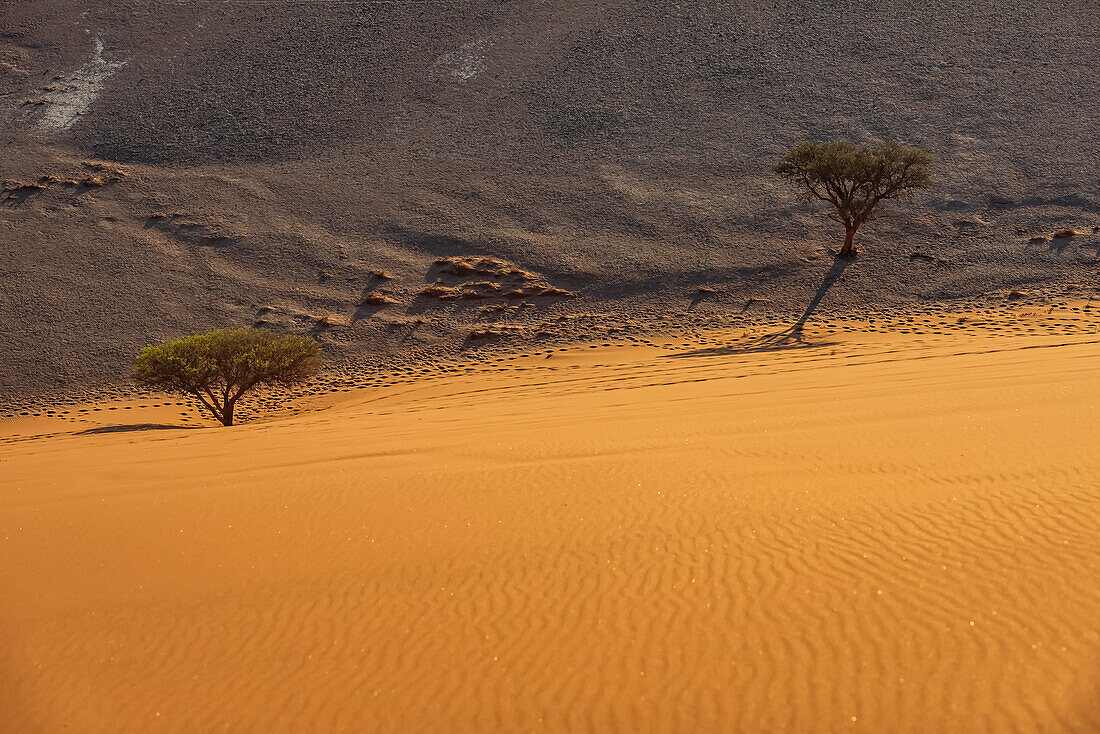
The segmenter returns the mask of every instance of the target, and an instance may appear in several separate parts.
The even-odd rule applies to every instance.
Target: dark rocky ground
[[[121,381],[135,352],[147,343],[225,324],[253,324],[318,334],[332,359],[430,357],[472,348],[472,331],[502,346],[585,337],[584,328],[546,328],[569,313],[607,314],[619,324],[688,321],[702,313],[797,317],[828,271],[839,232],[767,171],[786,147],[801,138],[896,139],[928,148],[936,155],[935,187],[875,222],[862,235],[863,255],[828,292],[823,307],[854,312],[873,306],[912,306],[1016,289],[1093,294],[1100,277],[1100,11],[1094,2],[1025,1],[985,8],[971,3],[733,2],[172,2],[152,0],[23,0],[0,7],[0,200],[0,401],[12,402]],[[487,254],[513,263],[544,285],[573,291],[576,297],[426,299],[418,291],[439,276],[436,258]],[[443,276],[449,287],[495,280]],[[395,302],[360,305],[372,289]],[[75,104],[69,128],[50,122]],[[1067,239],[1049,237],[1066,226],[1080,233]]]

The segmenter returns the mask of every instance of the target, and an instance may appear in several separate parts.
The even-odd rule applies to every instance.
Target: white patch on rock
[[[458,84],[464,84],[474,78],[485,69],[486,53],[494,42],[488,38],[482,38],[463,44],[458,50],[439,56],[429,70],[430,77],[437,80],[445,76],[452,77]]]
[[[48,102],[38,123],[39,128],[49,132],[56,132],[71,128],[90,107],[101,92],[106,82],[125,62],[107,61],[103,56],[104,46],[101,40],[97,38],[94,43],[94,52],[90,60],[80,68],[55,82],[57,89],[46,93],[42,97]]]

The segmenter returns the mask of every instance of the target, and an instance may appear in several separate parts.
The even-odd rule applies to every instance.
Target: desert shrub
[[[906,146],[892,140],[876,146],[860,146],[844,141],[803,142],[794,146],[773,170],[802,190],[807,196],[829,203],[832,209],[827,216],[845,226],[846,240],[838,256],[848,258],[857,254],[853,244],[854,235],[861,225],[873,218],[880,201],[902,197],[930,185],[931,154],[919,148]]]
[[[234,408],[239,398],[246,392],[259,385],[289,385],[304,380],[320,369],[320,345],[311,338],[295,335],[280,336],[260,329],[235,328],[217,330],[204,334],[189,336],[162,344],[148,346],[136,357],[135,376],[139,382],[169,392],[188,395],[198,399],[211,414],[225,426],[233,425]]]

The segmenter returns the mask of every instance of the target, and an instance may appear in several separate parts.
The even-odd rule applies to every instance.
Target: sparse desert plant
[[[483,340],[495,338],[503,335],[504,333],[498,330],[485,328],[481,329],[475,329],[470,332],[469,337],[472,340]]]
[[[442,257],[437,259],[434,264],[442,273],[459,277],[465,277],[473,275],[483,275],[514,278],[520,280],[531,280],[535,278],[533,274],[499,258],[487,256],[464,256],[460,257]]]
[[[435,298],[441,300],[451,300],[461,298],[462,292],[460,288],[443,285],[442,283],[437,282],[426,286],[420,289],[419,295],[426,298]]]
[[[363,297],[360,304],[362,306],[383,306],[396,303],[396,299],[392,298],[381,292],[372,290]]]
[[[931,154],[919,148],[906,146],[895,141],[888,141],[876,146],[860,146],[845,141],[803,142],[795,145],[772,170],[804,191],[808,196],[830,203],[833,210],[827,213],[830,218],[844,225],[846,233],[845,243],[838,255],[843,258],[855,258],[854,236],[859,227],[874,217],[878,204],[884,200],[900,198],[930,185]]]
[[[189,395],[198,399],[211,414],[225,426],[232,426],[236,402],[247,391],[259,385],[290,385],[301,381],[316,373],[320,367],[320,345],[311,338],[295,335],[278,336],[260,329],[235,328],[217,330],[147,347],[136,357],[135,376],[139,382],[168,392]]]
[[[340,327],[345,327],[350,325],[350,320],[345,316],[338,314],[330,313],[326,313],[317,319],[317,325],[323,328]]]

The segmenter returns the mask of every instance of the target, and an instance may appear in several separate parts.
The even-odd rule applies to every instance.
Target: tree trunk
[[[223,404],[220,419],[224,427],[225,426],[232,426],[234,423],[234,416],[235,400],[230,399]]]
[[[846,229],[846,237],[844,245],[838,255],[841,258],[850,259],[856,257],[856,252],[853,244],[853,240],[856,229],[853,227]]]

